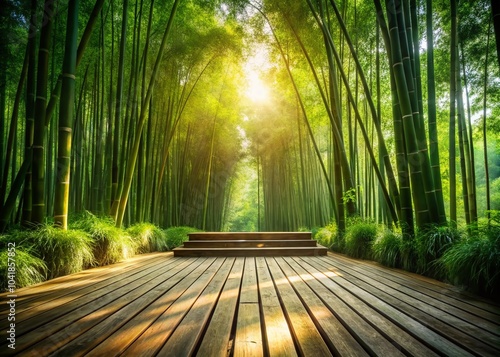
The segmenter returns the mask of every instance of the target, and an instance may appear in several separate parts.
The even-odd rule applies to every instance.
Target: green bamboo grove
[[[492,213],[500,209],[500,39],[499,10],[495,1],[367,0],[348,1],[328,0],[283,1],[279,0],[125,0],[35,0],[20,2],[7,0],[1,10],[0,63],[0,231],[19,226],[31,228],[48,221],[65,230],[72,216],[84,211],[113,218],[117,228],[147,221],[163,227],[190,226],[209,231],[242,230],[281,231],[308,230],[334,222],[341,236],[355,216],[401,230],[408,240],[424,227],[448,225],[475,227],[482,221],[489,222]]]

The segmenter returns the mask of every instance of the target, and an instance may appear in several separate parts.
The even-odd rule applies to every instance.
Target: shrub
[[[171,227],[165,230],[166,235],[167,237],[167,241],[168,249],[172,249],[181,245],[188,240],[187,234],[193,232],[199,232],[200,230],[192,227],[182,226],[176,227]]]
[[[0,279],[0,290],[2,291],[7,290],[8,286],[9,260],[8,261],[9,256],[14,258],[15,266],[15,287],[20,288],[38,283],[43,281],[46,279],[47,267],[44,261],[31,254],[30,250],[16,243],[15,248],[15,253],[8,251],[8,242],[14,242],[10,236],[7,235],[0,237],[0,275],[5,278]]]
[[[80,271],[93,263],[92,246],[92,240],[86,232],[78,230],[62,230],[53,226],[46,224],[33,231],[25,231],[18,233],[26,236],[25,242],[30,248],[30,250],[40,258],[44,260],[47,266],[48,275],[48,279],[70,274]]]
[[[341,243],[338,238],[337,233],[337,226],[333,223],[331,223],[326,226],[313,231],[313,238],[321,245],[325,247],[334,251],[341,251],[342,249]]]
[[[447,226],[431,226],[431,227],[418,233],[416,237],[417,259],[417,267],[419,272],[436,278],[443,278],[443,269],[439,260],[440,257],[450,248],[456,243],[461,240],[461,234],[457,229]]]
[[[401,267],[401,261],[402,247],[403,243],[401,235],[400,235],[386,229],[376,240],[372,246],[372,250],[373,258],[377,261],[384,265],[391,267]]]
[[[167,237],[166,232],[155,225],[150,223],[137,223],[126,230],[131,235],[132,239],[136,242],[138,248],[138,252],[143,253],[158,251],[164,251],[168,250]]]
[[[371,259],[371,253],[372,245],[376,238],[377,234],[377,224],[365,221],[359,221],[359,220],[349,226],[346,230],[345,237],[345,252],[349,255],[356,258]]]
[[[130,257],[134,255],[138,247],[138,243],[132,239],[129,233],[122,229],[115,227],[113,220],[108,217],[97,217],[89,212],[87,212],[81,215],[79,219],[71,224],[71,227],[83,230],[89,234],[94,242],[93,247],[93,252],[95,259],[97,265],[105,265],[114,263]]]
[[[460,285],[473,292],[492,297],[500,300],[500,229],[497,225],[485,229],[472,238],[464,239],[447,250],[440,259],[440,262],[443,266],[447,276],[453,284]]]

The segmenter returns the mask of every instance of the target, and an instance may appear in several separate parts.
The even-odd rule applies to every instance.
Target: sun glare
[[[254,71],[247,74],[247,87],[246,94],[248,98],[255,102],[264,102],[268,100],[270,95],[269,89],[266,85],[261,79],[258,73]]]
[[[266,85],[265,80],[262,76],[271,66],[269,62],[269,56],[264,46],[256,46],[253,53],[247,60],[245,64],[244,69],[246,80],[246,87],[245,94],[252,102],[264,102],[269,100],[271,94],[268,86]]]

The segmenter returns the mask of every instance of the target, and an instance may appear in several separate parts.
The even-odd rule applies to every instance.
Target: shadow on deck
[[[52,354],[63,356],[108,356],[121,354],[131,356],[163,355],[168,356],[260,356],[292,356],[369,355],[392,356],[404,355],[427,356],[438,355],[461,356],[469,355],[500,356],[500,307],[470,295],[457,292],[455,288],[430,279],[329,253],[328,256],[296,257],[174,257],[172,253],[156,253],[138,256],[113,266],[96,268],[17,291],[15,324],[16,336],[15,351],[9,349],[5,334],[8,328],[6,294],[0,295],[2,301],[0,325],[4,335],[0,349],[2,356],[7,352],[30,356],[44,356]]]

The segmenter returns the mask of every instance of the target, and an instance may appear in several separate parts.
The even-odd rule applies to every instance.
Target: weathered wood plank
[[[292,333],[296,340],[301,354],[307,356],[331,356],[331,352],[313,322],[307,311],[293,289],[284,273],[280,269],[274,258],[267,258],[266,261],[268,264],[271,275],[275,283],[280,299],[283,303],[287,320],[292,329]]]
[[[376,310],[410,333],[411,335],[415,336],[432,348],[441,353],[456,356],[471,356],[471,354],[448,340],[434,331],[428,328],[418,321],[405,314],[403,314],[397,309],[382,299],[375,293],[364,290],[355,284],[349,279],[342,274],[336,277],[337,282],[349,291],[357,296]],[[320,258],[317,258],[325,268],[336,271],[331,266],[331,261],[324,261]]]
[[[491,317],[484,317],[493,322],[500,321],[500,305],[490,300],[485,299],[462,290],[456,287],[434,279],[399,269],[385,267],[375,262],[348,258],[336,253],[328,253],[337,260],[341,260],[353,262],[379,274],[388,277],[397,281],[402,281],[404,285],[415,286],[416,290],[432,296],[438,299],[448,301],[458,307],[481,316],[481,312],[485,312],[489,313]]]
[[[214,261],[201,258],[193,261],[189,264],[190,259],[184,259],[188,264],[187,268],[184,263],[178,266],[179,273],[175,274],[170,277],[168,275],[164,277],[165,285],[161,286],[162,290],[157,298],[151,295],[151,303],[138,313],[134,312],[130,315],[130,319],[119,329],[113,328],[107,334],[106,339],[99,344],[93,342],[94,348],[88,352],[88,356],[102,356],[112,351],[117,354],[121,353],[148,328],[152,325],[156,318],[165,312],[179,296],[185,292],[188,287],[196,281],[199,277],[210,265]],[[112,319],[107,322],[112,324],[114,322]]]
[[[371,328],[364,329],[364,323],[355,317],[356,316],[367,322],[370,326],[395,344],[395,346],[410,355],[423,357],[428,356],[438,356],[433,351],[405,331],[401,329],[391,321],[368,305],[354,294],[343,288],[340,281],[338,284],[336,281],[340,273],[331,269],[327,269],[323,266],[319,265],[316,259],[306,258],[308,259],[300,259],[300,265],[329,291],[324,292],[322,289],[318,290],[325,293],[320,295],[335,306],[335,310],[340,314],[347,314],[346,318],[346,322],[361,339],[366,339],[370,349],[380,349],[382,346],[374,345],[372,339],[378,340],[378,334],[373,332]]]
[[[104,286],[96,284],[107,281],[108,285],[113,277],[119,278],[132,273],[137,270],[141,270],[150,265],[158,264],[165,260],[166,255],[172,257],[172,253],[161,253],[161,255],[149,255],[140,259],[135,257],[126,262],[85,270],[81,272],[58,278],[52,279],[48,281],[28,287],[16,290],[16,311],[19,316],[19,322],[31,316],[28,310],[35,308],[40,308],[42,303],[47,303],[52,300],[59,300],[63,296],[74,293],[80,289],[88,288],[89,284],[93,286]],[[8,308],[2,304],[0,310],[0,316]],[[0,301],[6,299],[6,292],[0,295]],[[0,328],[4,329],[2,323],[5,321],[0,321]]]
[[[155,355],[158,351],[171,335],[179,323],[184,317],[200,295],[218,271],[224,261],[221,257],[214,260],[208,260],[214,262],[201,273],[199,277],[190,285],[180,297],[176,299],[168,309],[160,315],[148,329],[123,352],[123,356],[143,356],[143,357]]]
[[[242,281],[238,308],[236,330],[234,345],[234,356],[263,356],[263,345],[259,306],[257,276],[255,262],[255,258],[245,258],[245,268]]]
[[[61,321],[61,325],[66,322],[66,327],[35,345],[23,354],[29,356],[38,356],[51,353],[57,350],[58,355],[76,356],[81,355],[102,341],[132,317],[166,291],[177,282],[181,281],[185,276],[185,266],[181,264],[170,271],[162,272],[150,280],[138,280],[139,286],[133,286],[128,294],[121,296],[110,303],[72,323],[68,321]],[[195,263],[186,261],[186,265],[199,266]],[[66,314],[67,319],[71,319],[71,314]],[[174,279],[164,280],[172,275]],[[29,338],[33,333],[25,335]],[[192,274],[198,276],[199,272]]]
[[[336,355],[345,356],[368,356],[368,354],[350,333],[325,305],[321,300],[307,285],[297,273],[289,264],[296,265],[293,260],[284,261],[284,258],[274,258],[286,276],[297,294],[303,303],[329,347]]]
[[[241,282],[243,275],[244,258],[238,257],[235,262],[223,290],[221,295],[218,300],[216,309],[209,324],[197,353],[197,356],[203,357],[207,356],[220,357],[226,357],[228,354],[228,349],[231,336],[231,330],[235,316]]]
[[[457,345],[461,346],[470,352],[479,351],[483,354],[493,356],[500,354],[500,348],[496,349],[494,345],[498,341],[498,337],[489,332],[476,327],[468,322],[434,307],[428,302],[418,300],[412,296],[404,294],[396,290],[390,290],[390,294],[387,292],[391,287],[383,284],[376,280],[369,277],[369,272],[359,273],[336,261],[335,266],[343,271],[345,278],[387,302],[392,306],[397,308],[412,318],[441,335],[446,336],[446,340],[451,340]]]
[[[229,258],[223,264],[214,277],[195,302],[189,311],[164,345],[156,356],[168,356],[185,357],[193,355],[199,341],[220,294],[234,262],[234,258]]]
[[[106,286],[107,289],[102,289],[85,294],[80,293],[79,297],[67,303],[65,297],[61,297],[61,303],[57,305],[57,300],[51,300],[52,309],[48,310],[46,309],[40,310],[39,314],[35,315],[31,318],[16,324],[16,333],[18,337],[16,342],[16,350],[21,351],[38,342],[47,339],[59,339],[59,336],[63,336],[67,335],[69,331],[65,327],[100,309],[105,309],[109,311],[120,308],[121,304],[126,304],[128,300],[126,297],[135,289],[140,289],[144,284],[153,279],[162,273],[171,274],[175,273],[175,269],[172,270],[172,265],[176,260],[164,263],[164,267],[160,269],[155,265],[137,273]],[[80,331],[83,331],[85,325],[80,325]],[[88,288],[93,289],[92,284]],[[111,308],[107,306],[113,304]],[[64,332],[59,332],[63,329]]]
[[[297,355],[291,333],[276,292],[265,258],[261,257],[256,259],[258,278],[259,292],[263,317],[263,327],[265,339],[265,347],[269,356],[288,356],[292,357]]]

